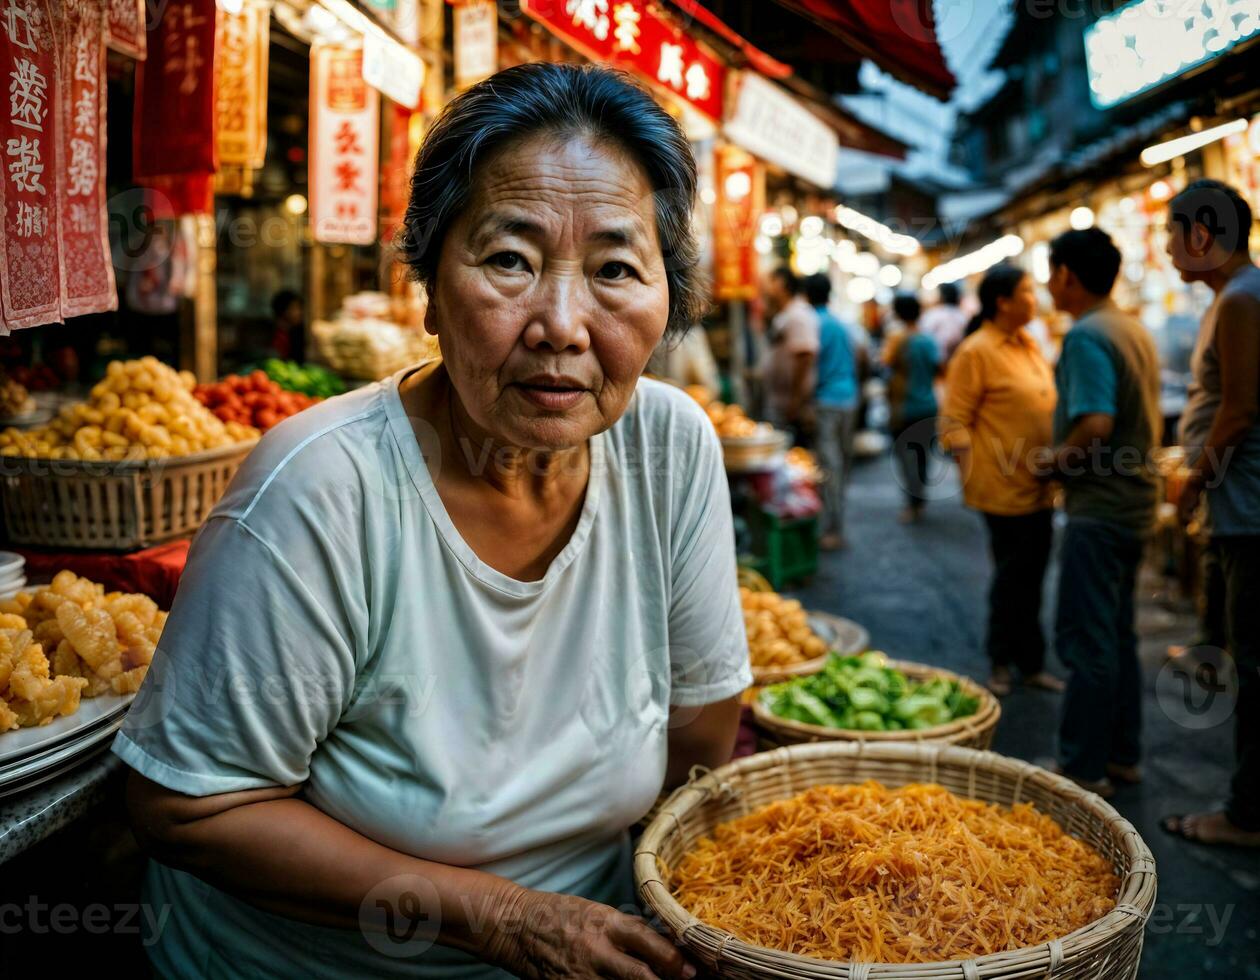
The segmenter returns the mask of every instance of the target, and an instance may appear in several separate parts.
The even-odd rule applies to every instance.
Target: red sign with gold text
[[[520,0],[522,10],[575,48],[594,60],[605,62],[633,71],[650,82],[671,92],[715,121],[722,120],[722,100],[725,84],[725,68],[721,63],[653,7],[642,0]]]
[[[59,102],[55,24],[47,0],[0,0],[0,78],[7,78],[8,100],[2,103],[8,110],[0,113],[0,146],[3,150],[0,204],[4,227],[0,239],[0,332],[54,322],[61,320],[62,275],[59,240],[58,183],[60,177],[57,134]]]
[[[216,0],[169,0],[155,27],[148,59],[137,67],[133,170],[136,180],[159,175],[202,173],[217,171],[216,114],[214,77],[216,41]]]
[[[145,0],[106,0],[106,41],[109,47],[123,54],[139,60],[146,59],[145,8]],[[94,5],[99,5],[100,0],[94,0]]]
[[[97,0],[58,0],[62,9],[60,94],[61,106],[59,151],[65,169],[60,185],[60,226],[64,272],[63,317],[68,317],[117,309],[117,296],[108,238],[108,220],[105,196],[105,80],[104,11]]]

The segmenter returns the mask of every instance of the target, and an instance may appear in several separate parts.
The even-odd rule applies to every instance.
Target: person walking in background
[[[773,425],[791,430],[800,445],[804,442],[811,415],[819,344],[819,316],[802,295],[799,279],[788,267],[777,267],[768,276],[764,287],[768,310],[772,315],[764,375],[767,416]]]
[[[1070,672],[1060,723],[1059,764],[1061,771],[1080,785],[1105,797],[1114,793],[1113,779],[1132,783],[1140,780],[1141,682],[1134,617],[1136,581],[1145,541],[1155,519],[1158,485],[1150,454],[1161,442],[1159,354],[1149,333],[1136,319],[1121,311],[1109,297],[1121,264],[1121,254],[1108,235],[1098,228],[1061,233],[1050,245],[1051,276],[1048,287],[1057,308],[1076,318],[1065,339],[1055,373],[1058,397],[1054,422],[1055,447],[1038,460],[1038,473],[1063,480],[1068,521],[1062,548],[1056,628],[1056,651]]]
[[[275,294],[271,302],[273,317],[273,329],[269,344],[270,348],[278,358],[301,362],[305,360],[305,322],[303,301],[298,293],[290,289],[284,289]]]
[[[958,285],[954,283],[944,283],[938,287],[938,303],[923,313],[920,322],[920,330],[936,342],[941,363],[947,364],[963,338],[969,317],[960,307],[961,294]]]
[[[1169,202],[1168,254],[1185,282],[1205,282],[1216,296],[1204,319],[1192,361],[1193,381],[1182,417],[1180,440],[1186,448],[1189,472],[1179,505],[1184,520],[1194,515],[1201,497],[1206,495],[1208,528],[1224,582],[1226,644],[1234,660],[1238,678],[1235,724],[1236,767],[1226,807],[1220,811],[1165,818],[1164,827],[1171,833],[1200,843],[1260,847],[1260,273],[1247,248],[1253,217],[1249,206],[1234,188],[1213,179],[1193,182]]]
[[[890,370],[888,389],[891,434],[894,441],[893,451],[897,460],[907,505],[898,519],[903,523],[918,522],[927,501],[926,492],[929,459],[934,438],[937,407],[934,385],[940,363],[936,342],[918,330],[921,307],[919,300],[912,294],[904,293],[893,297],[893,312],[905,328],[889,340],[884,350],[883,361]]]
[[[831,291],[830,279],[820,272],[806,278],[803,284],[806,298],[817,314],[820,327],[820,343],[815,394],[816,412],[816,447],[826,478],[823,485],[823,507],[820,547],[827,551],[844,547],[844,506],[851,466],[858,400],[857,362],[849,331],[828,309]]]
[[[1011,693],[1013,665],[1027,685],[1062,692],[1064,682],[1045,671],[1046,644],[1041,624],[1043,584],[1053,538],[1053,490],[1035,475],[1029,461],[1050,444],[1056,396],[1052,371],[1026,327],[1037,310],[1034,281],[1023,270],[1006,264],[990,268],[979,287],[982,327],[960,343],[949,365],[938,429],[942,444],[958,461],[966,504],[984,516],[993,562],[986,647],[992,668],[988,686],[999,697]]]

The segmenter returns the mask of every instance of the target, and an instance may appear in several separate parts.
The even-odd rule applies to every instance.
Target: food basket
[[[770,746],[829,741],[854,741],[877,744],[895,742],[933,742],[984,750],[990,747],[1001,713],[1000,702],[990,691],[968,678],[943,669],[914,663],[889,660],[887,666],[899,670],[915,682],[925,682],[934,678],[956,681],[967,695],[980,701],[976,713],[941,725],[916,730],[872,731],[837,729],[781,718],[764,707],[757,697],[751,703],[754,720],[766,743]],[[821,669],[821,662],[814,670]]]
[[[827,643],[829,651],[833,650],[844,656],[856,655],[866,651],[869,646],[869,633],[865,628],[853,621],[829,614],[810,611],[808,615],[810,628]],[[752,667],[755,686],[762,686],[817,672],[825,665],[828,654],[824,652],[822,656],[784,667]]]
[[[1144,930],[1156,897],[1156,869],[1153,856],[1133,826],[1104,801],[1063,778],[1024,762],[972,749],[937,744],[828,742],[785,747],[742,759],[694,780],[671,795],[641,837],[633,857],[636,885],[649,914],[657,915],[690,957],[724,978],[774,978],[778,980],[1033,980],[1135,980],[1138,971]],[[891,788],[919,782],[938,783],[958,796],[1007,806],[1026,801],[1058,822],[1064,831],[1092,846],[1113,865],[1121,883],[1114,908],[1100,919],[1049,943],[971,959],[927,964],[886,964],[828,961],[751,945],[690,915],[671,895],[662,868],[675,867],[692,845],[718,825],[815,786],[859,783],[873,779]]]
[[[789,433],[767,427],[755,435],[739,437],[721,437],[720,441],[723,449],[724,463],[727,469],[734,472],[750,472],[770,468],[782,458],[792,440]]]
[[[56,547],[133,550],[194,533],[199,528],[227,487],[240,464],[256,444],[256,439],[185,456],[133,461],[94,461],[0,456],[0,492],[7,535],[12,543]]]

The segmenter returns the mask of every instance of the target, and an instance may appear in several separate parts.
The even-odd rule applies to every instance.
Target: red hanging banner
[[[61,252],[64,269],[63,314],[68,317],[117,309],[117,296],[108,238],[108,220],[105,196],[105,159],[106,141],[104,87],[105,48],[103,42],[104,12],[97,0],[58,0],[62,9],[60,94],[61,104],[59,151],[66,170],[59,186]]]
[[[217,170],[216,114],[214,77],[216,44],[216,0],[167,0],[166,7],[153,32],[153,48],[148,59],[137,67],[133,171],[137,182],[156,175],[211,173]]]
[[[105,40],[109,48],[141,61],[146,59],[145,12],[145,0],[106,0]],[[100,6],[100,0],[96,0],[94,6]]]
[[[61,321],[62,272],[58,236],[59,159],[56,133],[59,110],[56,33],[47,0],[0,0],[0,78],[8,78],[8,112],[0,112],[0,146],[4,147],[0,202],[4,228],[0,238],[0,330],[4,331]]]

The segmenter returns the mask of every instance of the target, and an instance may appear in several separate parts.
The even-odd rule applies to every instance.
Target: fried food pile
[[[80,697],[93,697],[106,693],[128,694],[138,690],[154,654],[167,615],[148,596],[116,592],[106,593],[101,585],[63,569],[45,588],[0,602],[0,731],[46,724],[59,715],[69,715],[78,709]]]
[[[706,387],[698,385],[689,385],[684,390],[705,409],[720,438],[746,438],[770,433],[773,429],[764,423],[758,423],[747,417],[742,407],[736,404],[727,404],[713,398]]]
[[[26,387],[10,377],[4,372],[0,370],[0,417],[7,417],[19,415],[32,411],[35,407],[35,403]]]
[[[54,423],[29,430],[7,429],[0,433],[0,455],[61,459],[104,460],[142,460],[184,455],[258,438],[259,430],[236,422],[224,423],[193,396],[194,378],[189,372],[178,372],[149,355],[138,360],[110,362],[105,378],[92,387],[88,401],[65,406]]]
[[[816,635],[809,626],[806,612],[798,600],[785,599],[775,592],[756,592],[741,586],[740,591],[752,667],[762,668],[791,666],[823,655],[828,651],[825,641]]]

